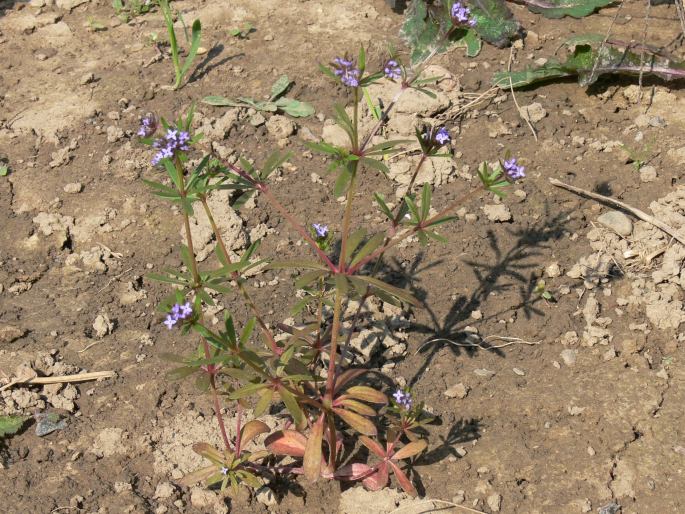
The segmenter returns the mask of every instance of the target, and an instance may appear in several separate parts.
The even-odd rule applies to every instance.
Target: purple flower
[[[391,59],[387,61],[384,67],[384,73],[387,78],[391,80],[397,80],[401,79],[402,75],[402,70],[397,61]]]
[[[438,131],[436,133],[434,137],[435,141],[436,141],[441,144],[439,145],[444,145],[448,143],[450,141],[450,137],[448,132],[446,128],[444,127],[440,127]]]
[[[163,322],[167,327],[170,330],[174,327],[177,322],[177,321],[176,317],[171,314],[168,314],[166,318],[164,322]]]
[[[189,301],[184,304],[179,306],[180,310],[180,312],[179,316],[184,319],[185,318],[192,315],[193,311],[192,307]]]
[[[327,225],[319,224],[315,223],[313,224],[312,225],[312,229],[313,228],[318,239],[319,238],[323,238],[327,237],[329,230]]]
[[[410,410],[412,406],[413,402],[411,395],[409,392],[402,391],[401,389],[397,389],[393,395],[394,400],[398,406],[405,410]]]
[[[452,5],[451,12],[451,16],[455,24],[467,25],[472,27],[476,25],[476,20],[471,17],[471,12],[469,8],[465,6],[460,2],[456,2]]]
[[[336,57],[333,62],[334,74],[339,77],[344,85],[351,87],[355,87],[359,86],[360,69],[356,68],[353,60],[349,60],[345,58]]]
[[[423,142],[421,146],[427,155],[450,142],[450,136],[448,130],[444,127],[428,127],[422,135]]]
[[[189,151],[190,135],[188,132],[175,129],[168,129],[165,136],[153,142],[153,147],[159,150],[152,160],[152,164],[156,165],[162,160],[166,158],[172,159],[177,151]]]
[[[158,120],[154,114],[149,114],[141,119],[141,124],[139,129],[137,135],[141,137],[149,137],[153,135],[156,131],[158,126]]]
[[[178,322],[192,316],[193,310],[191,303],[187,302],[183,304],[174,304],[171,309],[164,322],[168,329],[172,329]]]
[[[507,176],[513,181],[515,181],[523,178],[526,176],[524,172],[525,171],[525,167],[517,164],[517,158],[511,158],[511,159],[504,161],[503,168]]]
[[[222,467],[220,471],[222,475],[228,475],[229,469],[226,467]]]

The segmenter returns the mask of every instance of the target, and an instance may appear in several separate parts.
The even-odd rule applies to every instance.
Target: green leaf
[[[0,439],[8,435],[12,435],[19,431],[27,420],[29,419],[29,417],[23,416],[4,415],[0,417]]]
[[[370,420],[359,414],[343,409],[337,408],[333,408],[333,410],[342,420],[358,432],[364,435],[371,436],[375,436],[377,432],[376,426]]]
[[[348,238],[346,244],[346,249],[344,257],[345,261],[349,260],[350,257],[358,247],[366,235],[366,229],[360,228],[352,233]]]
[[[379,171],[387,178],[389,171],[388,167],[382,162],[383,161],[365,157],[360,160],[360,163],[369,167],[375,169]]]
[[[368,276],[357,276],[356,278],[373,286],[407,303],[414,305],[418,305],[418,302],[415,297],[405,290],[388,284],[376,278]]]
[[[411,64],[415,65],[425,60],[434,50],[438,53],[443,53],[455,46],[466,47],[468,56],[476,56],[480,48],[480,43],[474,42],[479,39],[471,29],[454,29],[448,39],[444,38],[448,31],[452,29],[452,23],[449,10],[452,3],[445,0],[439,0],[430,5],[424,0],[413,0],[405,14],[405,19],[400,31],[400,36],[411,50]]]
[[[253,414],[256,417],[258,417],[265,413],[271,403],[273,396],[273,389],[264,389],[260,396],[258,401],[255,406]]]
[[[431,187],[429,183],[424,183],[422,190],[421,213],[420,221],[422,221],[427,219],[429,215],[430,208],[431,202],[431,193],[432,195]]]
[[[357,253],[354,258],[350,263],[351,266],[353,266],[378,248],[385,238],[385,233],[378,233],[371,237]]]
[[[548,18],[561,18],[565,16],[580,18],[590,15],[599,9],[615,3],[615,0],[519,0],[527,6],[530,11],[544,16]]]
[[[289,391],[282,386],[279,390],[279,394],[283,402],[293,418],[295,425],[299,427],[306,422],[304,414],[297,401],[294,395]]]
[[[270,101],[275,101],[276,99],[284,94],[292,83],[287,75],[281,75],[272,86],[271,91]]]
[[[685,79],[685,62],[668,58],[646,47],[633,52],[626,44],[616,41],[604,41],[603,37],[597,34],[585,34],[566,40],[565,45],[572,51],[563,63],[555,59],[550,59],[545,65],[521,71],[496,73],[493,78],[493,84],[504,89],[509,88],[510,81],[515,88],[566,77],[577,76],[580,85],[585,86],[592,84],[603,74],[639,75],[641,71],[646,76],[652,75],[667,80]]]
[[[275,103],[276,106],[287,114],[293,117],[307,117],[313,115],[315,112],[315,108],[309,103],[285,97],[286,98],[279,98]]]
[[[189,69],[192,63],[195,58],[200,44],[201,36],[201,23],[199,19],[197,19],[193,22],[192,29],[191,42],[191,46],[189,50],[180,73],[181,79],[185,76]]]
[[[515,19],[503,0],[470,0],[469,5],[472,12],[472,16],[476,19],[475,31],[482,39],[500,48],[507,46],[511,40],[518,36],[521,29],[520,25]]]
[[[229,394],[229,398],[232,400],[236,400],[242,398],[252,395],[268,386],[264,383],[258,383],[256,384],[250,384]]]
[[[217,96],[211,95],[203,98],[202,102],[209,105],[227,107],[241,107],[245,105],[241,102],[239,102],[227,98],[222,96]]]
[[[347,166],[343,166],[340,171],[334,185],[334,196],[338,197],[342,196],[346,191],[349,183],[351,179],[352,175]]]

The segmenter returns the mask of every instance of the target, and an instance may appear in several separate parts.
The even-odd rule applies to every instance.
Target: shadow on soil
[[[427,292],[417,284],[419,275],[428,268],[420,268],[423,255],[416,259],[413,266],[403,273],[411,291],[421,302],[430,319],[430,324],[412,324],[412,332],[427,335],[419,345],[419,352],[425,356],[424,361],[408,384],[412,386],[430,365],[434,357],[446,343],[455,357],[464,352],[471,357],[479,350],[486,350],[504,356],[500,350],[481,340],[477,344],[467,341],[468,333],[464,332],[465,325],[476,324],[470,316],[493,293],[501,294],[518,288],[518,303],[482,319],[479,323],[498,318],[507,312],[521,310],[528,320],[534,315],[542,316],[543,312],[534,307],[538,302],[546,301],[535,291],[538,277],[529,270],[540,266],[540,259],[534,259],[543,255],[543,250],[563,235],[568,213],[564,212],[551,215],[548,205],[540,222],[530,227],[509,231],[514,242],[509,250],[504,251],[498,237],[489,229],[487,233],[487,238],[494,262],[490,264],[480,261],[465,261],[477,277],[478,285],[470,295],[459,295],[442,321],[427,301]]]

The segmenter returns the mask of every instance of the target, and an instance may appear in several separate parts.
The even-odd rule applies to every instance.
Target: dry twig
[[[511,77],[511,69],[513,58],[513,53],[514,47],[512,46],[510,50],[510,53],[507,71],[509,72],[509,82],[511,94],[515,105],[521,118],[523,118],[526,122],[530,129],[536,142],[538,141],[537,133],[530,119],[530,114],[528,110],[525,117],[523,113],[515,95],[513,87],[513,83]]]
[[[42,385],[58,383],[74,383],[95,380],[103,378],[112,378],[116,376],[115,371],[98,371],[64,376],[44,377],[22,378],[14,380],[0,388],[0,392],[16,385],[21,385],[25,384],[30,385]]]
[[[514,337],[498,336],[489,336],[483,340],[485,341],[490,340],[498,340],[507,341],[506,343],[499,345],[484,345],[480,343],[466,342],[463,343],[443,338],[439,338],[428,341],[422,345],[416,350],[415,354],[419,353],[423,348],[430,344],[437,342],[445,342],[457,347],[475,347],[486,350],[498,349],[517,344],[528,345],[538,345],[543,341],[537,341],[533,342]]]
[[[417,503],[419,504],[413,503],[398,507],[389,514],[394,514],[403,511],[409,508],[415,508],[421,505],[431,505],[431,509],[427,510],[414,511],[410,514],[426,514],[446,510],[443,508],[438,508],[433,504],[437,503],[464,510],[465,511],[478,514],[485,514],[484,512],[451,502],[443,500],[431,499]]]
[[[583,196],[612,205],[630,213],[636,217],[658,228],[685,246],[685,237],[681,235],[672,227],[658,219],[640,210],[630,206],[618,200],[573,186],[564,183],[554,178],[550,178],[550,183],[555,186],[562,188],[577,194]]]

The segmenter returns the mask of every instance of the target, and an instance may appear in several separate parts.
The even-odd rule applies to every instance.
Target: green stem
[[[270,348],[275,355],[281,355],[283,351],[277,344],[274,336],[264,321],[256,305],[249,294],[238,271],[234,271],[231,275],[236,282],[239,289],[246,303],[252,311],[262,331],[268,342]],[[232,263],[225,244],[216,224],[205,196],[201,196],[201,201],[212,230],[215,236],[226,261],[230,264]]]
[[[326,394],[329,401],[332,401],[336,366],[336,357],[340,324],[342,297],[342,295],[339,289],[336,289],[334,305],[334,310],[332,326],[331,343],[329,353],[329,362],[326,386]]]
[[[265,197],[278,211],[288,222],[303,238],[314,250],[321,259],[329,268],[333,273],[337,273],[338,269],[328,256],[322,251],[312,237],[307,232],[307,231],[285,208],[274,196],[266,186],[262,184],[258,184],[258,189]]]
[[[351,173],[352,176],[350,182],[347,193],[346,207],[344,212],[341,239],[341,250],[339,258],[338,268],[339,272],[343,273],[345,269],[345,257],[347,250],[347,244],[349,236],[350,225],[352,208],[354,196],[356,181],[358,161],[354,161],[351,165],[352,168]]]
[[[348,355],[352,337],[354,333],[366,301],[370,295],[371,289],[368,285],[359,303],[354,316],[351,327],[347,334],[345,342],[339,359],[337,371],[339,373],[346,357]],[[428,156],[423,152],[411,178],[407,189],[408,193],[412,190],[416,179]],[[395,216],[392,221],[392,232],[394,233],[401,220],[402,202],[400,202]],[[374,262],[374,267],[370,276],[375,276],[379,269],[382,255]],[[386,236],[383,245],[384,247],[389,241],[391,236]]]
[[[187,246],[191,257],[191,272],[193,276],[194,283],[194,287],[197,288],[201,286],[201,282],[199,274],[197,262],[195,256],[192,235],[190,228],[189,213],[183,208],[183,216],[186,235]],[[219,401],[214,373],[209,373],[209,377],[210,387],[212,394],[215,413],[224,444],[227,450],[231,450],[231,445],[228,438],[221,412],[220,400]],[[179,193],[183,199],[187,194],[185,187],[185,183],[183,169],[180,159],[176,156],[175,163],[179,177]],[[205,338],[201,338],[204,353],[206,359],[211,359],[211,354],[208,342]]]
[[[390,248],[396,245],[422,229],[429,226],[436,221],[460,206],[468,199],[476,193],[480,192],[481,188],[475,188],[460,197],[434,216],[427,219],[422,223],[402,232],[392,239],[386,244],[363,259],[353,266],[346,270],[346,274],[352,275],[369,262],[377,258]]]

